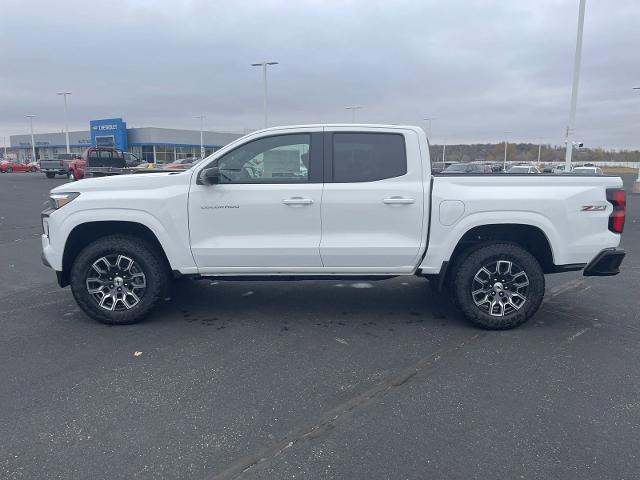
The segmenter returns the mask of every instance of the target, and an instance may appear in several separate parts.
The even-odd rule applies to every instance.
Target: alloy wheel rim
[[[489,315],[497,317],[503,317],[514,314],[526,304],[529,290],[529,278],[524,269],[512,261],[504,260],[495,260],[481,267],[474,276],[472,283],[472,297],[476,306]]]
[[[146,275],[139,265],[130,257],[120,254],[111,254],[99,258],[93,262],[87,273],[86,282],[86,290],[100,308],[110,311],[124,311],[132,309],[139,304],[146,290]]]

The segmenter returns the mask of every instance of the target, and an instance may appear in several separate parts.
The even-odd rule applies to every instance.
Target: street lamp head
[[[56,95],[70,95],[73,93],[71,92],[57,92]]]
[[[364,108],[360,105],[356,105],[354,106],[346,106],[343,108],[348,109],[359,109]]]
[[[29,118],[33,118],[37,116],[33,114],[32,114],[27,114],[26,117]]]
[[[252,63],[251,66],[259,66],[272,65],[276,65],[280,63],[278,62],[272,62],[265,61],[257,63]]]

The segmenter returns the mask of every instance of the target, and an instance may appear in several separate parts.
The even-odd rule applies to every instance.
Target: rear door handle
[[[385,198],[382,203],[389,204],[397,204],[401,205],[408,204],[412,204],[416,201],[412,198],[397,196],[391,196],[393,197]]]
[[[300,197],[291,197],[289,198],[281,200],[284,205],[310,205],[314,203],[313,199]]]

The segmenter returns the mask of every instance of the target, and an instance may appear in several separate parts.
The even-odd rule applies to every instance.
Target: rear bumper
[[[601,251],[585,268],[583,274],[585,276],[609,276],[616,275],[620,272],[619,269],[625,255],[624,249],[620,248],[610,248]]]

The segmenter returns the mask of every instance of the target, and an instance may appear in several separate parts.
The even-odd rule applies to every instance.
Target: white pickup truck
[[[55,270],[61,287],[69,285],[79,306],[93,319],[119,325],[139,321],[158,304],[171,280],[181,276],[247,279],[278,277],[282,279],[357,278],[378,279],[411,275],[427,277],[434,288],[450,293],[462,313],[477,326],[490,329],[514,328],[528,320],[539,309],[545,290],[545,274],[582,269],[585,275],[616,275],[625,252],[618,247],[624,225],[626,199],[620,178],[610,176],[482,174],[432,175],[427,138],[419,127],[364,125],[313,125],[265,129],[238,139],[186,171],[87,179],[52,189],[49,206],[42,214],[43,262]]]

